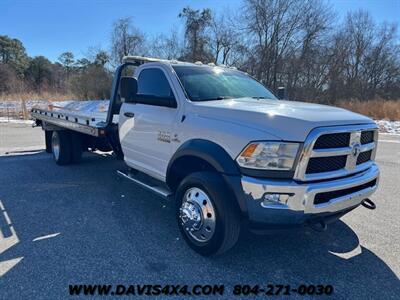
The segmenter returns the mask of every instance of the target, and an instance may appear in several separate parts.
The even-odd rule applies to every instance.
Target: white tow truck
[[[110,101],[71,102],[67,105],[32,109],[32,116],[45,132],[47,152],[52,152],[57,164],[62,165],[79,162],[83,151],[98,149],[102,151],[113,151],[117,158],[124,159],[128,168],[118,174],[163,197],[175,199],[177,224],[190,248],[203,255],[223,253],[235,245],[241,230],[248,229],[257,232],[306,225],[319,230],[325,230],[328,224],[360,205],[374,210],[375,205],[368,197],[378,188],[379,170],[374,161],[378,137],[377,125],[367,117],[338,108],[314,104],[279,100],[265,87],[247,74],[231,68],[133,56],[125,57],[123,64],[117,68],[113,82]]]

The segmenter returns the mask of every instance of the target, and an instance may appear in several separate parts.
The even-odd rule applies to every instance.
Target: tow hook
[[[319,221],[315,222],[309,222],[309,224],[307,224],[311,227],[310,228],[318,232],[322,232],[326,231],[328,227],[326,223],[322,220]]]
[[[368,209],[373,210],[376,208],[376,204],[371,200],[369,198],[365,198],[367,199],[364,199],[361,203],[364,207]]]

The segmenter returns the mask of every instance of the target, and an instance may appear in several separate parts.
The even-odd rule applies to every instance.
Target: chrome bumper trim
[[[287,221],[291,224],[293,220],[282,220],[290,217],[291,213],[304,215],[305,214],[336,213],[358,205],[362,202],[363,199],[368,198],[377,189],[379,177],[379,170],[376,164],[372,164],[370,168],[360,173],[344,178],[320,182],[308,183],[299,183],[293,180],[273,180],[261,179],[244,176],[242,178],[242,186],[247,199],[250,219],[255,219],[259,222],[270,220],[271,215],[273,215],[272,221],[282,222]],[[314,205],[314,197],[319,193],[335,191],[356,187],[369,182],[376,179],[375,185],[357,192],[333,199],[325,203]],[[264,199],[265,193],[290,194],[286,204],[266,205],[261,205]],[[282,215],[283,219],[278,215]]]

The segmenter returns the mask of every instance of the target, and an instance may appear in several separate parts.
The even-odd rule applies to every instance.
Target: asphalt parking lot
[[[326,232],[319,233],[306,229],[264,236],[244,235],[237,246],[227,254],[213,258],[204,258],[191,251],[180,237],[174,218],[173,205],[134,185],[117,177],[116,170],[124,165],[109,156],[86,154],[81,164],[62,167],[56,166],[50,155],[44,152],[43,136],[40,129],[20,124],[0,124],[0,299],[52,299],[68,297],[68,284],[220,284],[225,284],[227,291],[235,284],[289,284],[295,286],[301,284],[330,284],[334,286],[335,299],[399,299],[400,289],[400,179],[400,137],[381,135],[377,156],[377,161],[381,168],[380,188],[372,198],[378,205],[374,212],[360,207],[329,227]],[[226,298],[232,298],[231,293],[226,292]]]

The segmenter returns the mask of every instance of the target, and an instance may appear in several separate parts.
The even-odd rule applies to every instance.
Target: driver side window
[[[140,95],[149,95],[158,97],[163,98],[174,98],[174,96],[168,81],[164,74],[162,70],[156,68],[150,69],[145,69],[140,72],[138,79],[138,92],[136,92]]]

